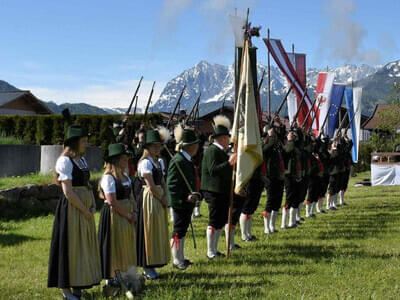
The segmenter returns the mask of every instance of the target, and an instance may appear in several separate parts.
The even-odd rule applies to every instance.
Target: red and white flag
[[[295,69],[297,75],[303,88],[306,86],[306,55],[297,53],[287,53],[290,60]],[[289,95],[287,100],[288,114],[290,123],[292,123],[298,107],[298,103],[302,100],[297,98],[297,94],[293,91]],[[286,86],[287,90],[289,89],[291,84],[286,79]],[[301,116],[303,120],[305,116]]]
[[[284,49],[282,44],[280,40],[276,39],[264,39],[265,44],[270,52],[276,63],[285,76],[287,80],[289,85],[293,85],[293,90],[297,97],[297,105],[299,105],[302,98],[306,91],[304,83],[299,77],[289,57]],[[304,99],[305,105],[303,104],[298,116],[298,124],[302,125],[306,116],[308,112],[312,106],[312,102],[307,93]],[[311,118],[308,118],[306,126],[311,126]]]
[[[318,76],[317,84],[316,89],[315,96],[318,100],[316,101],[320,102],[319,106],[319,110],[316,112],[317,114],[313,128],[315,128],[319,130],[319,126],[321,126],[327,116],[330,105],[330,97],[333,85],[334,78],[335,76],[333,72],[320,72]]]

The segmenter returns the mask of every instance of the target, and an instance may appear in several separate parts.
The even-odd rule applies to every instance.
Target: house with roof
[[[40,100],[29,91],[17,90],[13,91],[0,91],[0,115],[37,115],[52,114],[52,111]]]

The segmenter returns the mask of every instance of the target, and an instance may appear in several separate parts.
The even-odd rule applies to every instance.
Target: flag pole
[[[271,82],[270,65],[270,52],[268,47],[267,46],[268,52],[268,57],[267,55],[268,61],[268,113],[269,119],[271,116]],[[270,30],[268,27],[267,31],[267,35],[268,43],[270,40]]]
[[[236,162],[232,167],[232,177],[230,195],[229,199],[228,220],[228,236],[226,240],[227,248],[227,253],[226,257],[229,258],[230,254],[230,248],[232,225],[232,216],[233,204],[234,190],[236,171]],[[240,79],[242,76],[243,72],[244,54],[248,45],[248,41],[249,37],[248,34],[249,24],[248,20],[249,14],[249,7],[247,10],[246,26],[244,36],[244,46],[242,51],[241,64],[241,73],[239,77],[239,85],[241,81]],[[239,102],[238,100],[240,96],[238,94],[234,106],[234,116],[238,106]],[[237,141],[234,141],[233,153],[237,153]],[[236,131],[234,136],[238,137],[238,132],[239,126],[236,126]],[[246,86],[245,84],[243,90],[246,91]],[[235,89],[236,91],[236,86]]]

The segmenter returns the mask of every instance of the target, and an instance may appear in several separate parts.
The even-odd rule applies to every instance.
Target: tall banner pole
[[[268,63],[268,116],[271,117],[271,77],[270,68],[271,70],[270,63],[270,52],[268,48],[268,57],[267,55]],[[268,42],[270,39],[270,31],[268,27],[267,32],[267,36]]]

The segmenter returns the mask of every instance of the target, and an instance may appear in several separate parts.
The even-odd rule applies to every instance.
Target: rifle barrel
[[[154,88],[156,81],[154,81],[152,87],[147,103],[143,117],[143,122],[144,120],[147,115],[149,106],[151,102],[151,100],[154,90]]]
[[[305,100],[305,96],[307,93],[307,87],[303,95],[300,103],[296,113],[293,119],[293,121],[291,126],[292,128],[297,119],[299,113]]]
[[[279,106],[277,111],[274,113],[277,115],[279,115],[280,112],[283,107],[283,106],[287,99],[293,87],[293,83],[289,88],[289,89],[286,94],[284,98],[281,102]]]
[[[180,103],[181,100],[185,89],[186,88],[186,84],[185,84],[178,99],[178,101],[177,101],[173,111],[172,114],[171,114],[167,124],[167,128],[169,128],[171,122],[173,117],[175,114],[177,108]]]
[[[141,78],[139,82],[135,92],[133,96],[127,111],[126,114],[127,116],[130,113],[133,103],[136,97],[142,81],[143,80],[143,76],[141,76]]]

